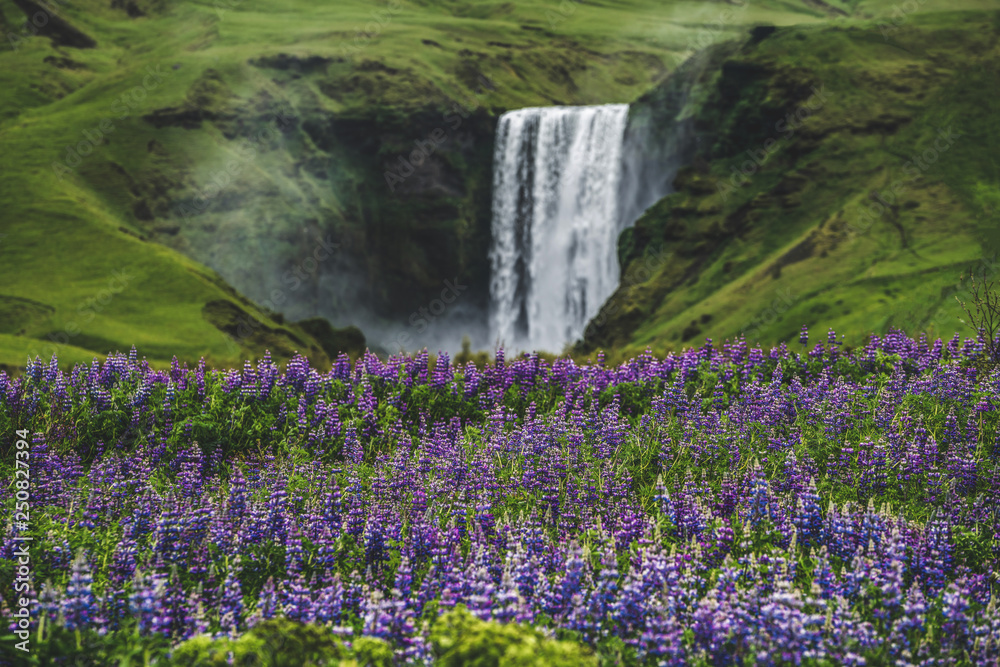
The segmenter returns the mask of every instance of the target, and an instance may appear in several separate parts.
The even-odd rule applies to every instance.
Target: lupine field
[[[481,367],[451,365],[447,356],[338,358],[330,372],[319,372],[298,356],[282,371],[268,358],[229,372],[179,366],[156,372],[132,352],[62,372],[55,361],[36,361],[16,380],[0,372],[0,451],[6,483],[2,501],[2,617],[13,629],[16,536],[31,536],[32,655],[17,654],[7,632],[0,656],[27,664],[248,664],[267,632],[307,637],[316,647],[308,664],[389,664],[894,665],[997,664],[1000,660],[1000,613],[997,609],[1000,372],[985,356],[982,340],[928,341],[893,332],[847,352],[832,331],[817,344],[804,329],[798,346],[750,349],[743,341],[697,347],[658,360],[647,353],[616,367],[525,355]],[[26,429],[30,446],[30,519],[15,520],[15,440]]]

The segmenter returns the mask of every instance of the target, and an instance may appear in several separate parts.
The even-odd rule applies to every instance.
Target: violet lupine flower
[[[290,572],[283,582],[280,597],[280,608],[284,616],[292,620],[304,623],[314,622],[316,618],[316,610],[311,590],[302,572]],[[263,618],[268,618],[263,606],[262,612]],[[262,592],[261,605],[266,605]]]
[[[570,554],[566,559],[564,572],[559,582],[552,592],[551,598],[547,600],[543,609],[548,614],[556,618],[564,617],[571,613],[575,607],[581,606],[584,599],[583,593],[589,586],[589,567],[576,546],[571,548]]]
[[[168,564],[178,563],[183,559],[188,545],[184,538],[185,507],[175,499],[167,498],[167,504],[156,523],[155,540],[155,557],[161,558]]]
[[[970,424],[966,437],[962,437],[950,445],[947,457],[947,468],[949,475],[956,482],[956,490],[963,495],[969,495],[976,489],[978,478],[978,465],[976,459],[976,435],[975,424]]]
[[[191,443],[178,453],[178,481],[183,497],[195,497],[201,495],[204,481],[203,470],[204,461],[201,449],[197,443]]]
[[[104,627],[98,626],[97,630],[99,634],[104,634],[114,632],[120,629],[122,624],[129,617],[128,597],[124,591],[120,588],[108,586],[105,590],[101,603],[100,614],[105,623]]]
[[[243,628],[242,618],[244,609],[242,588],[239,579],[241,571],[239,555],[237,556],[227,575],[220,592],[219,623],[222,633],[227,637],[235,638]]]
[[[919,580],[913,582],[913,584],[909,591],[900,617],[894,624],[891,637],[891,645],[904,657],[910,654],[910,650],[913,646],[913,638],[924,629],[926,620],[927,602],[922,592]]]
[[[267,537],[280,545],[286,545],[287,535],[286,511],[287,505],[287,493],[285,487],[285,481],[282,479],[275,485],[267,502]]]
[[[611,625],[617,632],[622,631],[630,635],[639,634],[644,629],[650,595],[644,582],[644,569],[640,563],[640,567],[631,568],[622,585],[620,595],[614,595],[608,611]],[[638,644],[639,639],[632,639],[629,643]]]
[[[138,547],[136,540],[132,537],[134,524],[128,524],[125,530],[125,534],[116,546],[111,567],[109,571],[109,578],[112,583],[120,586],[132,578],[135,572],[137,563]]]
[[[384,561],[388,560],[387,543],[392,540],[392,532],[389,528],[392,524],[389,514],[379,507],[369,518],[365,525],[362,538],[365,551],[365,566],[372,568],[372,572],[381,572]]]
[[[939,512],[926,526],[924,539],[914,567],[914,572],[926,583],[927,589],[935,594],[943,589],[947,582],[947,575],[951,572],[953,564],[953,551],[954,547],[951,538],[951,522],[948,517]]]
[[[816,547],[825,542],[825,529],[820,504],[821,500],[816,487],[815,480],[810,478],[807,491],[799,495],[797,502],[797,511],[793,518],[793,522],[797,530],[797,538],[800,545]]]
[[[209,624],[200,591],[196,590],[191,592],[186,600],[183,624],[179,631],[178,638],[182,641],[203,634],[207,631]]]
[[[640,648],[639,657],[643,658],[647,656],[655,660],[657,665],[664,667],[678,667],[688,664],[687,657],[687,652],[683,644],[684,629],[676,617],[662,611],[652,614],[640,638]]]
[[[285,545],[285,559],[288,575],[293,576],[298,573],[302,572],[305,558],[305,551],[303,548],[300,531],[296,525],[292,524],[287,532],[287,539]]]
[[[38,616],[44,619],[47,625],[55,625],[59,623],[61,610],[60,595],[51,582],[46,581],[42,586],[41,593],[37,596],[38,606]],[[17,622],[11,617],[12,624],[9,629],[13,632],[16,628],[15,623]]]
[[[810,351],[750,348],[742,341],[704,345],[658,360],[647,354],[614,367],[522,355],[485,369],[453,368],[444,360],[364,357],[352,370],[345,357],[328,373],[319,373],[300,357],[281,375],[270,360],[229,372],[187,371],[175,363],[161,373],[121,354],[66,375],[44,365],[13,382],[0,372],[0,407],[25,419],[30,402],[53,447],[37,436],[39,487],[54,520],[71,531],[124,528],[124,535],[101,566],[107,587],[88,626],[110,631],[133,615],[143,633],[160,632],[175,641],[201,631],[209,617],[232,637],[263,618],[283,614],[352,635],[342,626],[360,619],[366,633],[392,641],[398,661],[418,660],[428,649],[412,621],[436,604],[438,614],[463,601],[481,618],[530,623],[541,617],[594,643],[613,633],[646,661],[774,664],[810,660],[856,664],[884,644],[892,661],[938,663],[963,654],[987,664],[998,652],[980,639],[997,627],[986,563],[972,560],[957,536],[994,532],[998,461],[978,454],[979,438],[994,438],[990,399],[1000,387],[1000,375],[958,365],[980,353],[975,343],[933,344],[892,331],[846,354],[834,335]],[[191,438],[191,425],[205,418],[209,406],[240,401],[269,419],[260,444],[305,447],[293,470],[271,456],[247,456],[216,447],[209,462]],[[72,431],[59,415],[101,403],[120,406],[145,390],[151,395],[127,415],[155,435],[125,453],[126,439],[91,454],[62,447]],[[238,565],[222,570],[214,558],[260,570],[271,547],[286,554],[286,568],[266,585],[248,619]],[[70,579],[72,555],[61,530],[49,532],[44,566]],[[926,527],[879,503],[914,496],[936,513]],[[420,387],[430,387],[462,408],[436,407],[434,415],[408,398]],[[643,470],[620,465],[625,443],[656,449]],[[163,445],[174,420],[185,427],[172,466]],[[921,407],[926,398],[955,408],[943,425]],[[602,560],[595,575],[582,551],[570,545],[582,538]],[[635,389],[651,394],[651,408],[633,415]],[[949,623],[949,639],[926,639],[942,622]],[[0,558],[12,554],[12,526],[4,534]],[[810,549],[811,572],[797,572]],[[155,397],[167,395],[163,411],[154,410]]]
[[[942,631],[942,640],[948,647],[961,651],[966,647],[972,631],[972,620],[968,614],[970,607],[968,593],[960,590],[955,581],[951,582],[943,593],[942,600],[942,614],[943,618]]]
[[[252,614],[247,618],[247,627],[254,627],[258,622],[271,619],[278,615],[280,604],[273,577],[269,577],[259,596],[256,608]]]
[[[850,515],[849,505],[845,505],[844,509],[839,509],[831,503],[827,515],[825,529],[827,537],[827,544],[831,554],[843,560],[851,558],[855,552],[857,544],[855,527]]]
[[[489,620],[493,614],[493,600],[495,596],[496,586],[484,565],[480,564],[473,567],[465,580],[467,591],[462,597],[470,612],[482,620]]]
[[[768,482],[763,476],[759,469],[755,471],[750,485],[749,518],[751,524],[755,529],[765,519],[770,520],[772,517],[769,488]]]
[[[315,602],[316,621],[324,625],[336,626],[341,620],[344,603],[345,592],[338,572],[329,583],[320,589]]]
[[[141,635],[159,632],[162,628],[159,612],[165,575],[146,575],[137,571],[132,581],[132,591],[129,598],[129,611],[138,624],[138,630]]]
[[[496,595],[492,610],[492,620],[501,623],[530,623],[536,618],[532,607],[521,595],[509,568],[505,568],[501,577],[501,581]]]

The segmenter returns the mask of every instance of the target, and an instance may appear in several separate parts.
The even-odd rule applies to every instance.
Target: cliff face
[[[292,320],[320,316],[335,323],[359,325],[373,342],[387,348],[414,348],[436,341],[441,324],[418,314],[453,284],[459,295],[442,320],[458,326],[453,346],[481,320],[488,298],[489,209],[494,116],[469,101],[434,100],[405,112],[377,106],[358,111],[335,112],[324,106],[321,66],[314,77],[288,81],[283,99],[242,101],[198,128],[185,130],[186,116],[160,109],[147,116],[152,123],[181,132],[221,132],[216,152],[235,156],[208,169],[185,170],[185,148],[177,144],[161,161],[151,160],[134,175],[138,194],[134,208],[149,213],[134,224],[150,238],[210,266],[255,302]],[[256,65],[280,83],[289,71],[308,69],[308,62],[285,56]],[[234,174],[225,168],[235,160]]]
[[[233,307],[264,328],[293,335],[280,350],[314,349],[319,341],[289,321],[321,317],[341,326],[362,324],[370,342],[383,349],[454,348],[485,321],[493,129],[500,112],[525,106],[630,101],[656,84],[682,57],[682,42],[641,36],[650,20],[663,14],[662,3],[634,0],[612,7],[543,1],[493,5],[353,0],[294,8],[276,0],[187,4],[153,0],[55,2],[58,18],[43,32],[24,20],[33,5],[0,0],[0,20],[13,48],[0,51],[0,133],[4,187],[0,191],[0,253],[19,259],[0,263],[0,364],[21,364],[27,354],[57,352],[68,362],[135,345],[157,363],[206,357],[222,365],[259,355],[273,337],[233,335]],[[135,274],[127,289],[92,311],[86,309],[113,271]],[[341,332],[346,345],[358,342],[353,332]]]
[[[710,337],[719,340],[745,335],[749,342],[794,342],[803,323],[824,335],[829,327],[848,333],[850,344],[891,327],[946,336],[964,329],[955,295],[963,271],[987,268],[997,246],[996,205],[1000,200],[996,171],[998,101],[988,93],[1000,83],[999,21],[996,14],[957,13],[926,19],[915,17],[882,40],[876,22],[847,27],[785,28],[755,31],[747,41],[713,47],[704,57],[713,62],[699,77],[679,71],[663,89],[638,101],[636,110],[651,125],[683,128],[658,140],[661,146],[684,136],[684,164],[673,180],[673,193],[654,204],[619,240],[623,282],[574,349],[580,354],[603,348],[628,354],[649,347],[660,353]],[[678,116],[668,91],[683,84],[691,90],[685,112]]]

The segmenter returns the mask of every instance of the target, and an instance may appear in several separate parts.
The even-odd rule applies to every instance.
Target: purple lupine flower
[[[183,622],[178,631],[178,638],[182,641],[198,635],[202,635],[207,631],[209,624],[207,620],[203,601],[199,590],[195,590],[190,593],[185,603],[184,607]]]
[[[314,622],[316,618],[316,610],[312,594],[304,575],[300,572],[293,572],[283,581],[282,588],[279,598],[281,602],[280,606],[284,616],[292,620],[304,623]],[[263,610],[264,618],[268,618]],[[262,592],[262,605],[264,604]]]
[[[810,478],[807,491],[799,495],[797,502],[797,511],[793,518],[793,522],[797,530],[799,545],[817,547],[825,542],[825,529],[820,504],[821,500],[816,487],[815,480]]]
[[[132,578],[136,570],[138,549],[136,541],[132,537],[132,524],[128,525],[124,535],[116,547],[113,558],[113,562],[109,572],[109,578],[114,584],[121,585]]]
[[[255,611],[247,618],[247,626],[252,627],[262,620],[268,620],[277,616],[280,610],[279,599],[277,594],[273,577],[269,577],[260,593]]]
[[[687,664],[687,656],[683,643],[684,627],[668,612],[662,611],[651,615],[639,640],[640,644],[639,656],[641,660],[647,656],[655,660],[656,664],[666,667],[679,667]]]
[[[926,584],[928,590],[935,593],[940,591],[945,587],[947,575],[951,572],[953,564],[953,545],[951,537],[951,521],[948,516],[938,511],[935,516],[927,524],[923,541],[915,562],[914,571]]]
[[[913,583],[903,606],[902,614],[893,627],[891,645],[897,648],[900,652],[909,650],[913,644],[913,639],[924,629],[926,621],[927,603],[922,591],[918,580]]]
[[[161,631],[163,627],[160,614],[162,590],[165,584],[165,576],[160,574],[146,575],[137,571],[132,581],[132,590],[129,600],[129,609],[132,616],[137,620],[139,634],[144,635]]]
[[[754,473],[750,486],[749,512],[748,517],[751,524],[754,528],[758,527],[761,521],[772,519],[769,485],[759,468]]]
[[[38,609],[39,616],[43,618],[48,625],[56,625],[59,621],[61,610],[60,597],[59,593],[50,582],[44,582],[41,592],[38,596]],[[14,631],[16,628],[12,625],[9,630]]]
[[[237,556],[227,575],[220,594],[219,623],[222,633],[231,638],[235,638],[242,628],[243,602],[243,594],[239,578],[241,572],[239,555]]]

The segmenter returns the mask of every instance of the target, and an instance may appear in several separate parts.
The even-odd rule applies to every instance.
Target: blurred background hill
[[[241,0],[194,2],[0,0],[0,90],[0,364],[13,369],[33,354],[73,362],[134,346],[155,365],[204,357],[214,365],[235,365],[268,349],[281,360],[300,350],[322,366],[341,352],[454,349],[466,334],[481,348],[495,344],[483,324],[489,301],[490,198],[495,119],[507,110],[529,106],[631,103],[630,131],[641,151],[682,161],[670,194],[653,205],[619,241],[623,283],[572,351],[658,351],[741,335],[764,344],[795,340],[801,324],[844,332],[856,342],[892,326],[944,336],[963,328],[954,294],[961,274],[995,256],[999,195],[1000,13],[991,1],[826,2],[822,0],[721,2],[606,1],[446,2],[403,0],[314,3]],[[463,288],[441,318],[426,314],[443,291],[455,283]]]

